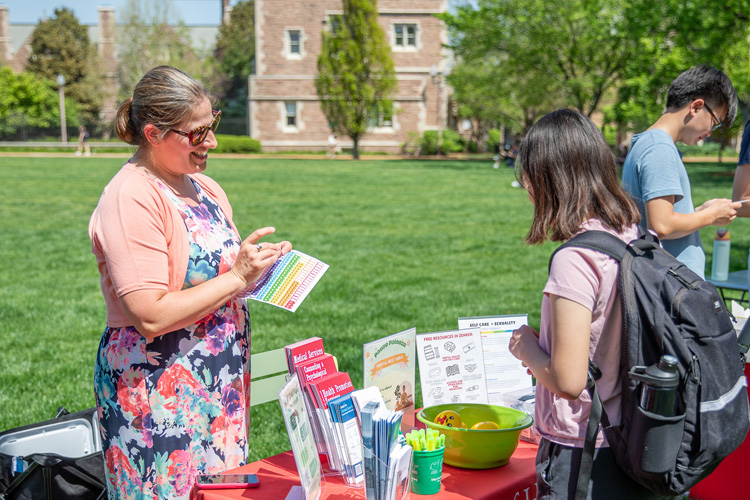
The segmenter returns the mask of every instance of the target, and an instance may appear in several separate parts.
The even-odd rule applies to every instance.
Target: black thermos
[[[659,362],[648,367],[634,366],[630,372],[630,377],[641,382],[641,390],[640,405],[642,409],[652,413],[664,416],[675,416],[675,395],[679,380],[678,367],[680,362],[673,356],[663,354]]]

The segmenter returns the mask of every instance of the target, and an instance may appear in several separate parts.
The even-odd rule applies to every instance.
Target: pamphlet
[[[308,255],[296,250],[292,250],[280,258],[271,266],[264,271],[259,280],[239,295],[243,298],[247,298],[266,303],[295,312],[299,306],[329,267],[328,265]]]
[[[351,393],[352,400],[358,425],[361,427],[361,416],[362,410],[366,404],[372,401],[376,402],[380,406],[385,406],[382,395],[376,386],[371,386],[371,387],[360,389]]]
[[[479,327],[470,329],[422,334],[416,335],[416,344],[423,401],[424,407],[448,403],[487,403],[487,389],[485,381],[485,363],[482,351],[482,339]]]
[[[303,387],[307,385],[311,382],[324,377],[337,371],[334,357],[330,354],[326,353],[316,358],[298,364],[294,367]]]
[[[364,474],[362,460],[362,441],[360,428],[355,415],[355,409],[352,401],[351,392],[340,396],[329,401],[329,410],[332,418],[334,430],[339,433],[339,439],[344,448],[340,454],[345,457],[346,466],[345,471],[345,478],[348,484],[357,484],[362,482],[364,478]]]
[[[415,377],[415,345],[416,327],[363,345],[364,371],[364,388],[375,386],[380,390],[386,409],[393,411],[399,410],[403,412],[402,425],[402,432],[415,427],[414,414],[415,406],[414,399]]]
[[[408,473],[412,449],[400,433],[402,415],[400,411],[393,411],[387,410],[377,402],[371,401],[364,406],[361,413],[362,431],[362,442],[366,500],[403,500],[408,494],[408,480],[404,478]],[[395,496],[400,492],[402,496]]]
[[[285,352],[289,373],[292,375],[297,372],[300,385],[311,422],[313,435],[319,454],[328,455],[329,451],[328,443],[326,435],[319,422],[316,412],[316,408],[312,394],[308,388],[307,377],[303,377],[304,374],[296,371],[298,366],[309,363],[322,358],[326,355],[323,345],[323,340],[318,337],[313,337],[285,346]],[[331,456],[327,463],[337,465],[335,457]]]
[[[307,339],[285,346],[285,353],[287,360],[287,364],[290,375],[295,374],[295,367],[299,364],[312,360],[325,354],[322,338],[316,337],[312,337]],[[302,385],[304,385],[303,380],[301,380]]]
[[[279,400],[301,482],[307,500],[316,500],[320,497],[321,489],[321,465],[311,430],[309,417],[306,410],[298,378],[295,374],[279,393]]]
[[[508,347],[510,339],[515,329],[528,324],[528,317],[525,313],[521,315],[508,315],[458,318],[458,326],[459,330],[479,328],[481,335],[488,403],[496,405],[503,405],[505,400],[502,395],[512,392],[532,388],[532,379],[520,360],[511,354]]]

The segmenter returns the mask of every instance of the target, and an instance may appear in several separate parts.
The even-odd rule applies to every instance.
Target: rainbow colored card
[[[330,266],[308,255],[298,251],[293,250],[283,256],[265,271],[259,280],[242,295],[242,297],[271,304],[294,312]]]

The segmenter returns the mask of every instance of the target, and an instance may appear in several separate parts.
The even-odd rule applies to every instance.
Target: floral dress
[[[105,329],[98,350],[95,372],[95,389],[108,481],[109,499],[187,499],[197,474],[221,472],[244,464],[248,453],[247,439],[250,401],[250,323],[246,300],[234,298],[195,324],[160,336],[149,342],[132,326]],[[190,256],[183,289],[197,285],[229,270],[237,255],[241,240],[217,204],[194,182],[200,204],[192,207],[175,196],[166,186],[156,181],[181,213],[189,235]]]

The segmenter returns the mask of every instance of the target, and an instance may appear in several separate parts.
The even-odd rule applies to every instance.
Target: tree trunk
[[[353,147],[352,156],[354,160],[359,160],[359,137],[352,137],[353,143]]]

